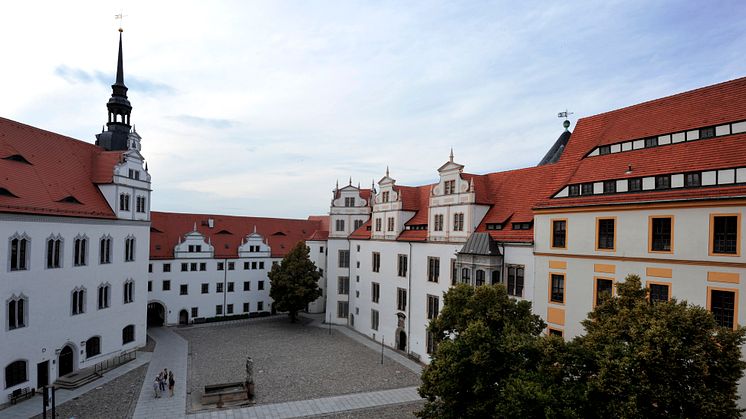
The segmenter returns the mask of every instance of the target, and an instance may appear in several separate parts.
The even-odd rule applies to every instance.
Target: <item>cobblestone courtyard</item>
[[[284,317],[264,321],[207,327],[177,329],[177,332],[189,342],[189,363],[188,388],[191,392],[192,401],[199,401],[204,385],[229,382],[243,381],[246,356],[253,357],[257,404],[273,403],[318,398],[328,396],[414,386],[419,385],[419,376],[406,368],[386,357],[380,365],[381,355],[334,330],[330,336],[326,330],[301,323],[292,324]]]

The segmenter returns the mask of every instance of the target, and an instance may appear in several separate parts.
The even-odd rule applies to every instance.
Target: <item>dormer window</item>
[[[612,180],[608,181],[604,181],[603,184],[603,192],[606,193],[615,193],[616,191],[616,181]]]
[[[455,194],[456,192],[455,184],[455,180],[449,180],[444,182],[444,186],[445,190],[444,194],[447,195]]]
[[[522,222],[520,223],[512,223],[512,229],[515,230],[530,230],[532,226],[532,222]]]
[[[355,205],[355,198],[353,197],[346,197],[344,200],[344,206],[347,207],[354,207]]]
[[[686,173],[684,176],[684,186],[687,187],[697,187],[701,186],[701,173],[699,172],[693,172],[691,173]]]
[[[658,138],[656,137],[648,137],[650,138],[645,138],[644,141],[645,148],[654,147],[658,146]]]
[[[611,146],[609,145],[605,145],[607,146],[603,146],[599,147],[599,154],[602,155],[610,154],[611,152]]]
[[[60,202],[67,203],[76,204],[82,204],[80,201],[73,196],[68,196],[66,197],[61,199],[56,202]]]
[[[699,138],[701,139],[710,138],[715,136],[715,128],[713,127],[706,127],[708,128],[703,128],[699,130]]]
[[[628,179],[628,191],[633,192],[641,191],[642,189],[642,178],[631,178],[633,179]]]
[[[500,223],[487,223],[486,225],[486,229],[489,230],[501,230],[503,229],[503,225]]]
[[[382,202],[389,202],[389,193],[388,191],[384,191],[383,193],[382,191]]]
[[[21,155],[19,154],[15,154],[3,158],[3,159],[13,161],[20,162],[22,163],[31,165],[31,163],[25,158]]]
[[[569,188],[569,196],[578,196],[580,193],[580,185],[574,184],[576,185],[570,185]]]
[[[584,183],[580,185],[581,187],[581,195],[592,195],[593,193],[594,188],[593,187],[593,183]]]
[[[655,188],[656,190],[663,189],[670,189],[671,185],[671,176],[669,175],[660,175],[655,177]]]
[[[3,196],[17,198],[17,196],[15,195],[7,189],[5,188],[0,187],[0,196]]]

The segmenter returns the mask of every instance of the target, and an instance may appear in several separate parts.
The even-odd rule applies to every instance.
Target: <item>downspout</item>
[[[502,245],[502,255],[500,269],[500,280],[507,288],[507,285],[505,277],[505,271],[504,273],[505,267],[505,258],[506,256],[505,251],[505,247],[504,242],[499,242],[500,245]]]
[[[223,316],[224,318],[226,314],[227,284],[227,270],[228,272],[227,258],[224,258],[224,274],[223,301]]]
[[[412,278],[412,270],[413,266],[412,261],[412,243],[410,240],[409,244],[408,269],[408,283],[407,306],[407,345],[406,349],[408,353],[411,353],[411,345],[410,347],[412,333],[411,328],[411,298],[412,290],[411,292]]]
[[[350,303],[351,299],[350,294],[350,284],[352,283],[351,279],[351,255],[352,253],[351,242],[348,234],[347,238],[348,246],[348,295],[348,316],[346,320],[347,326],[348,328],[350,325],[350,316],[351,312]],[[357,304],[357,299],[356,302]],[[353,329],[354,331],[354,326]]]

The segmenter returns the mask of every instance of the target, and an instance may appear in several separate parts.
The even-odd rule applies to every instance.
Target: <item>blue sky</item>
[[[457,160],[471,173],[484,173],[535,165],[563,130],[556,113],[569,107],[574,119],[746,75],[746,4],[736,1],[685,2],[623,1],[588,2],[310,1],[159,2],[127,1],[124,26],[125,79],[134,108],[132,120],[141,136],[153,181],[153,210],[295,217],[327,213],[334,182],[347,183],[350,178],[366,187],[383,176],[386,165],[400,184],[432,183],[452,146]],[[115,75],[118,1],[3,4],[0,14],[0,31],[5,57],[0,68],[0,116],[91,142],[106,120],[105,104]]]

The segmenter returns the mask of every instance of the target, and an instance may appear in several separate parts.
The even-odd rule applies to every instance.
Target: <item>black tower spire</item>
[[[124,85],[123,59],[122,46],[122,34],[123,30],[120,28],[119,44],[117,68],[116,80],[112,87],[112,94],[107,104],[108,114],[107,130],[101,133],[96,135],[97,140],[96,144],[107,150],[128,150],[128,137],[131,129],[130,122],[130,116],[132,107],[127,97],[128,88]]]

